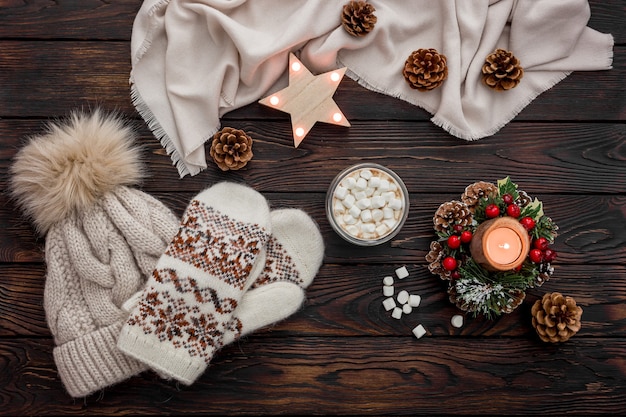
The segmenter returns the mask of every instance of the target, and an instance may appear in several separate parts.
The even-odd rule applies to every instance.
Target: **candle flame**
[[[499,244],[498,246],[503,249],[507,249],[506,250],[510,249],[510,247],[509,243],[502,243],[504,244]]]
[[[339,81],[340,77],[340,75],[336,72],[332,72],[330,76],[331,80],[335,82]]]
[[[298,62],[294,62],[292,65],[292,70],[297,72],[298,71],[301,69],[301,64]]]
[[[278,97],[276,96],[272,96],[270,99],[270,103],[273,105],[277,105],[279,102],[280,101]]]

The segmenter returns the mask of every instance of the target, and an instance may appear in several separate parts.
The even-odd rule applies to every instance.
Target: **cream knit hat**
[[[142,288],[164,250],[177,231],[179,221],[164,204],[147,194],[131,187],[137,184],[142,177],[139,149],[133,146],[134,132],[118,116],[95,109],[91,114],[77,111],[66,121],[50,124],[44,134],[31,137],[17,155],[11,168],[11,191],[18,205],[33,222],[38,232],[46,236],[45,253],[47,268],[44,301],[47,322],[56,344],[53,354],[61,380],[71,396],[81,397],[124,380],[146,369],[145,365],[123,354],[117,347],[118,333],[129,315],[122,307],[123,303]]]

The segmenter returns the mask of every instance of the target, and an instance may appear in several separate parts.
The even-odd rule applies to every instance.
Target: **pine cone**
[[[450,280],[451,271],[444,269],[441,263],[444,254],[442,245],[437,241],[432,241],[430,245],[430,250],[425,258],[428,263],[429,261],[428,267],[429,271],[433,274],[438,275],[444,280]]]
[[[242,130],[226,127],[214,134],[210,150],[210,154],[220,169],[224,171],[231,170],[237,170],[245,166],[253,158],[252,145],[254,140]]]
[[[413,51],[405,63],[403,74],[411,88],[421,91],[431,90],[441,85],[447,77],[448,73],[446,56],[442,54],[438,53],[436,49],[431,48],[429,49],[420,49]]]
[[[374,27],[377,21],[377,18],[374,14],[375,9],[373,5],[364,1],[351,1],[344,5],[341,17],[342,26],[351,36],[362,37],[369,33]]]
[[[474,213],[476,207],[479,203],[482,198],[495,197],[498,193],[498,187],[492,183],[481,181],[480,182],[476,182],[467,186],[464,192],[461,197],[461,201],[465,203],[469,208],[472,213]]]
[[[486,85],[499,91],[509,90],[517,86],[522,78],[524,73],[519,61],[511,52],[502,49],[498,49],[494,52],[487,56],[486,60],[482,67],[483,81]]]
[[[552,267],[550,263],[541,263],[538,267],[538,274],[534,282],[529,286],[534,287],[538,287],[550,279],[554,272],[554,267]]]
[[[463,226],[463,227],[471,224],[473,219],[472,213],[467,205],[463,202],[454,200],[455,201],[445,202],[440,205],[433,218],[434,229],[437,231],[443,231],[456,224]]]
[[[515,202],[518,205],[522,208],[526,206],[532,202],[532,198],[524,191],[522,190],[518,190],[518,197]]]
[[[576,305],[576,301],[571,297],[563,295],[557,292],[553,292],[544,295],[542,299],[535,302],[531,309],[532,319],[532,324],[542,341],[554,343],[564,342],[579,331],[581,327],[582,308]]]

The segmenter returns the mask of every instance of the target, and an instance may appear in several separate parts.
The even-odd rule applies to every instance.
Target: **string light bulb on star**
[[[289,86],[260,100],[259,103],[286,113],[290,114],[294,144],[297,148],[317,121],[331,124],[350,127],[350,123],[332,98],[346,71],[346,67],[330,71],[317,75],[313,75],[294,54],[290,52],[289,59]]]

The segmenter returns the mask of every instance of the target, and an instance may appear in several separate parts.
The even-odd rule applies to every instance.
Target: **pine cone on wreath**
[[[447,202],[441,204],[437,210],[433,218],[434,229],[441,232],[455,225],[466,226],[472,223],[473,218],[472,213],[467,205],[463,202],[454,200]]]
[[[430,250],[425,258],[428,263],[428,267],[429,271],[433,274],[439,275],[442,279],[446,280],[450,280],[451,272],[447,270],[442,266],[441,262],[443,258],[443,248],[441,244],[437,241],[432,241],[430,245]]]
[[[409,84],[411,88],[421,91],[428,91],[440,86],[447,77],[448,72],[446,55],[440,54],[436,49],[430,48],[428,49],[420,49],[413,51],[407,59],[403,70],[403,74],[406,80]]]
[[[486,85],[498,91],[510,90],[518,85],[524,74],[523,70],[518,59],[510,52],[503,49],[498,49],[488,56],[482,68],[483,81]]]
[[[464,192],[461,197],[461,201],[465,203],[469,208],[472,213],[474,213],[476,207],[479,203],[482,198],[495,197],[498,193],[498,187],[492,183],[488,182],[480,181],[469,185],[466,187]]]
[[[546,293],[541,300],[537,300],[532,307],[531,311],[532,317],[532,324],[542,341],[554,343],[562,342],[566,341],[580,330],[581,324],[582,309],[572,297],[562,295],[560,292]]]
[[[516,204],[523,208],[532,202],[532,198],[524,191],[519,189],[518,193],[518,197],[516,201],[515,202]]]
[[[233,170],[237,170],[244,167],[253,157],[252,146],[254,140],[242,130],[226,127],[215,133],[213,137],[210,150],[210,154],[220,169],[224,171]]]
[[[374,14],[375,9],[373,5],[365,1],[351,1],[346,4],[343,7],[341,18],[343,28],[351,35],[357,37],[361,37],[366,35],[371,31],[372,31],[377,21],[377,18]]]

